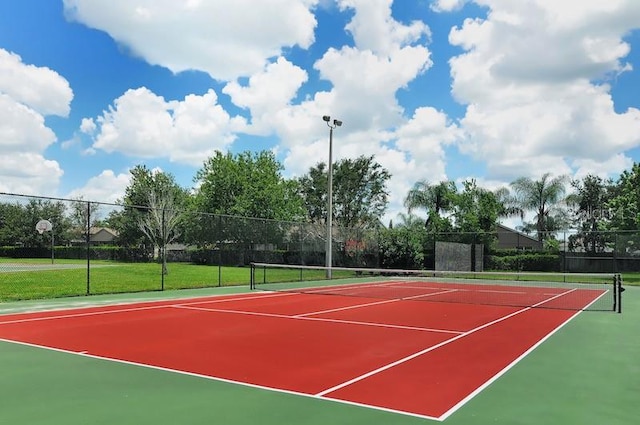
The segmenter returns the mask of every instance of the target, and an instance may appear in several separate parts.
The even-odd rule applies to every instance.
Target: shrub
[[[557,254],[544,252],[536,253],[524,253],[508,254],[502,253],[487,255],[486,260],[485,269],[489,270],[510,271],[532,271],[553,272],[562,271],[562,266],[561,257]]]

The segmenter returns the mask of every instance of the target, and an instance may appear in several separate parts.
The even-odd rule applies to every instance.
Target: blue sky
[[[521,176],[536,178],[547,172],[579,178],[590,173],[614,178],[640,160],[640,5],[637,0],[548,1],[458,0],[215,0],[160,1],[156,0],[26,0],[0,2],[0,192],[71,197],[110,202],[121,198],[128,183],[128,170],[138,163],[172,173],[183,186],[192,188],[194,174],[214,151],[274,150],[288,177],[298,176],[328,157],[328,130],[321,117],[328,114],[345,122],[334,134],[334,160],[371,154],[391,173],[389,219],[404,211],[401,202],[414,182],[475,179],[482,185],[496,189]]]

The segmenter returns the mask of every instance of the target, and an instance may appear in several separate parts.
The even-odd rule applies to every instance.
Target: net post
[[[622,276],[621,274],[617,274],[617,308],[616,312],[619,314],[623,313],[622,312],[622,293],[625,289],[622,285]]]
[[[252,261],[250,264],[250,290],[254,290],[255,288],[255,265]]]
[[[612,294],[613,292],[613,301],[612,310],[613,312],[617,312],[618,300],[618,275],[614,274],[612,279],[613,289]]]

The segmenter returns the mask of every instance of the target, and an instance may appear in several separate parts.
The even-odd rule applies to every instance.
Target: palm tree
[[[408,193],[404,203],[410,215],[413,209],[420,208],[424,209],[428,212],[428,217],[425,223],[425,227],[428,227],[434,215],[439,217],[441,213],[449,211],[453,204],[453,196],[457,191],[454,181],[443,181],[435,185],[430,184],[426,181],[418,181]]]
[[[517,204],[523,211],[536,211],[535,226],[538,236],[538,240],[542,241],[545,237],[545,232],[558,229],[553,229],[550,225],[558,221],[554,218],[559,215],[557,207],[564,201],[565,187],[568,177],[563,175],[552,178],[550,173],[546,173],[538,180],[533,180],[527,177],[522,177],[514,181],[510,184],[515,192]],[[557,223],[552,227],[557,227]]]
[[[398,213],[397,218],[398,216],[399,222],[397,225],[398,228],[412,228],[421,227],[422,225],[421,219],[417,216],[413,214],[409,213],[406,214],[402,213]]]
[[[522,220],[524,217],[524,210],[520,206],[516,198],[510,193],[509,189],[505,187],[498,188],[493,193],[498,201],[502,207],[499,213],[499,217],[508,217],[519,216]]]

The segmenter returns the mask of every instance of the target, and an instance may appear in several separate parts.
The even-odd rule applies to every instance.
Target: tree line
[[[438,233],[474,234],[478,240],[489,243],[500,219],[520,216],[522,224],[518,229],[535,237],[549,246],[553,246],[555,232],[569,228],[578,230],[571,242],[589,252],[597,252],[607,245],[606,231],[640,230],[640,164],[636,163],[616,180],[589,175],[579,180],[547,173],[538,179],[522,177],[497,190],[484,189],[472,178],[458,185],[451,181],[432,182],[424,180],[417,181],[404,197],[405,213],[400,214],[395,222],[382,223],[389,199],[387,184],[392,175],[370,156],[361,156],[355,159],[343,159],[333,165],[333,223],[338,227],[378,231],[383,237],[379,243],[402,263],[420,263],[418,245],[424,244],[419,235]],[[328,166],[321,161],[299,178],[283,178],[283,166],[269,150],[255,153],[245,152],[237,154],[217,152],[206,160],[196,173],[191,188],[181,187],[170,173],[154,171],[141,164],[130,170],[131,178],[117,209],[79,199],[72,202],[31,197],[25,202],[0,202],[0,246],[44,247],[48,242],[33,230],[36,222],[44,218],[54,222],[57,244],[63,245],[85,240],[90,226],[108,227],[117,231],[117,243],[121,246],[135,247],[150,241],[158,248],[177,241],[201,247],[210,246],[218,241],[235,238],[233,234],[217,235],[212,216],[245,217],[269,220],[317,224],[319,230],[325,222],[327,213]],[[257,232],[249,220],[244,229],[236,228],[235,232]]]

